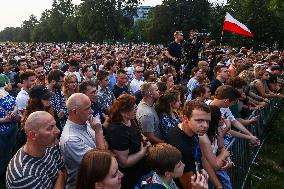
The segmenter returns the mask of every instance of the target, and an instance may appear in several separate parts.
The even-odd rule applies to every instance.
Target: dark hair
[[[222,117],[222,115],[220,111],[220,108],[216,106],[212,105],[210,105],[211,113],[211,121],[209,123],[209,127],[207,131],[208,138],[210,139],[211,143],[213,142],[214,138],[218,135],[218,131],[219,123]]]
[[[146,70],[144,73],[144,80],[146,81],[151,77],[149,76],[154,74],[155,73],[151,70]]]
[[[23,117],[21,121],[21,127],[24,127],[26,121],[29,115],[34,112],[39,111],[45,111],[49,113],[53,116],[54,116],[54,112],[52,107],[51,105],[48,107],[44,107],[44,106],[40,98],[31,98],[28,100],[28,104],[25,110],[24,109]]]
[[[116,62],[112,59],[111,59],[107,61],[104,67],[106,70],[110,70],[111,67],[115,65]]]
[[[122,118],[121,112],[127,112],[131,111],[131,109],[135,106],[136,102],[136,97],[129,94],[122,94],[115,100],[110,109],[109,119],[109,123],[121,123],[123,120],[123,116]]]
[[[188,92],[188,88],[184,85],[175,85],[169,90],[172,91],[178,91],[180,94],[181,107],[183,106],[186,100]]]
[[[122,74],[127,74],[127,72],[126,71],[122,69],[118,69],[116,73],[117,75]]]
[[[84,74],[85,73],[89,70],[88,69],[92,67],[91,65],[84,65],[82,69],[81,69],[83,76]]]
[[[156,84],[158,88],[158,90],[161,91],[159,92],[163,94],[164,93],[167,91],[167,86],[165,82],[157,82]]]
[[[19,67],[22,62],[26,62],[26,59],[22,58],[17,61],[17,64]]]
[[[78,61],[74,59],[71,59],[68,64],[70,65],[68,66],[73,66],[78,67],[79,65]]]
[[[105,78],[109,76],[109,73],[108,72],[103,70],[100,70],[98,71],[96,77],[97,75],[97,80],[100,81],[101,81]]]
[[[165,74],[167,75],[163,75],[160,79],[162,83],[163,82],[167,83],[169,78],[174,76],[171,74]]]
[[[24,72],[20,73],[19,77],[21,82],[25,81],[23,80],[28,80],[29,77],[34,76],[35,76],[35,72],[32,70],[27,70]]]
[[[180,93],[177,91],[169,91],[162,95],[160,96],[155,104],[155,108],[158,115],[164,114],[164,113],[168,115],[169,116],[171,116],[171,111],[170,104],[176,102],[180,96]]]
[[[239,77],[231,77],[233,78],[229,78],[226,83],[227,84],[231,86],[236,89],[240,89],[245,86],[247,85],[246,81],[242,79]]]
[[[159,175],[164,176],[165,172],[169,171],[170,172],[174,171],[175,166],[181,161],[182,157],[181,152],[175,147],[169,144],[165,143],[159,143],[150,147],[148,153],[147,162],[153,171],[154,171]]]
[[[96,182],[99,182],[105,179],[109,172],[114,155],[110,152],[106,150],[95,149],[91,149],[84,155],[79,167],[77,177],[76,185],[75,189],[93,189]]]
[[[54,61],[59,60],[57,57],[55,57],[51,59],[51,63]]]
[[[282,69],[280,66],[276,65],[275,66],[271,66],[271,71],[273,71],[277,70],[281,71]]]
[[[88,86],[95,87],[96,88],[97,87],[95,83],[92,81],[84,81],[80,83],[79,88],[79,93],[85,93],[87,89]]]
[[[216,65],[214,68],[214,74],[216,78],[218,71],[219,73],[222,68],[228,68],[224,65]]]
[[[266,70],[261,70],[257,72],[257,76],[256,77],[257,79],[261,79],[265,73],[270,73]]]
[[[198,72],[200,68],[196,67],[195,67],[193,68],[192,68],[190,76],[193,77],[194,77],[197,72]]]
[[[225,99],[229,99],[231,102],[236,100],[240,95],[238,91],[231,86],[227,85],[223,85],[219,87],[218,87],[216,91],[215,92],[215,98],[221,100]]]
[[[60,80],[60,76],[61,77],[65,78],[63,77],[65,76],[63,72],[59,70],[53,70],[51,71],[50,71],[47,77],[48,83],[49,83],[53,80],[57,82]]]
[[[206,90],[206,86],[208,88],[210,87],[204,84],[203,84],[201,85],[200,85],[193,89],[192,94],[192,100],[197,98],[198,97],[199,97],[205,94]]]
[[[205,103],[193,100],[194,101],[190,101],[185,104],[181,112],[181,114],[187,117],[187,118],[191,118],[193,110],[199,110],[203,111],[207,113],[210,113],[211,112],[210,107],[206,104]]]

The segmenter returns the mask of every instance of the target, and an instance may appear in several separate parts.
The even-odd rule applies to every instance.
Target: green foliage
[[[198,30],[204,29],[208,30],[209,20],[208,21],[210,4],[209,4],[208,0],[164,0],[162,5],[157,6],[153,8],[149,16],[148,22],[147,22],[145,30],[145,35],[147,40],[152,43],[167,43],[172,37],[172,33],[177,30],[181,30],[189,33],[189,29],[200,29]]]
[[[226,12],[230,13],[238,20],[248,26],[254,35],[254,38],[244,37],[224,30],[223,43],[232,46],[252,46],[259,48],[267,46],[271,47],[277,42],[280,48],[284,46],[284,2],[281,0],[228,0],[226,5],[222,4],[210,4],[208,0],[164,0],[162,4],[152,8],[147,19],[134,23],[132,17],[135,13],[136,8],[140,4],[142,0],[83,0],[79,6],[72,5],[72,0],[54,0],[52,8],[44,11],[39,20],[33,15],[30,16],[29,20],[23,21],[21,27],[15,28],[9,27],[0,32],[0,41],[24,41],[28,42],[35,41],[48,42],[81,41],[108,42],[121,41],[148,42],[156,44],[160,43],[166,44],[173,39],[172,33],[177,30],[182,30],[187,37],[190,29],[197,29],[200,31],[212,32],[210,37],[220,42],[223,27],[223,23]]]

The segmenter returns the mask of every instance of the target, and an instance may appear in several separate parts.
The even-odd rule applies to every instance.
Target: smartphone
[[[195,161],[195,167],[196,173],[199,172],[197,173],[201,173],[200,163],[196,162]]]

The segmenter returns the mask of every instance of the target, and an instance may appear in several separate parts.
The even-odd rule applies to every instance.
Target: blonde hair
[[[70,96],[74,93],[71,94],[69,90],[68,85],[71,80],[71,79],[75,78],[77,82],[77,85],[74,92],[75,93],[79,92],[79,85],[77,77],[74,73],[70,73],[64,77],[64,81],[62,90],[64,95],[65,96],[69,97]]]

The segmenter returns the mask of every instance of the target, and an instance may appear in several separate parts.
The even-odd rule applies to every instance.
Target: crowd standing
[[[1,181],[8,188],[12,188],[121,189],[145,188],[182,189],[233,188],[226,170],[234,168],[227,146],[234,137],[241,138],[248,141],[250,145],[257,146],[261,141],[249,131],[248,127],[257,121],[258,117],[247,118],[252,110],[265,108],[270,102],[271,98],[284,98],[280,91],[283,86],[283,77],[284,51],[273,51],[267,50],[255,52],[251,49],[243,48],[217,47],[215,41],[201,41],[197,32],[191,30],[189,39],[185,42],[181,31],[175,31],[174,41],[166,47],[143,44],[120,44],[64,43],[4,44],[0,45],[0,169]]]

